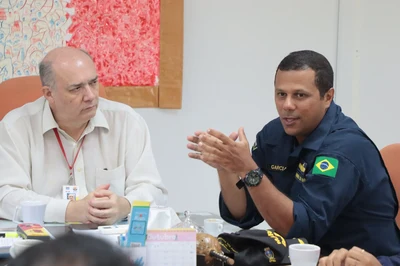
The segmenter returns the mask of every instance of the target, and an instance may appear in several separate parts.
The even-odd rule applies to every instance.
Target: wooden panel
[[[160,28],[160,63],[159,86],[155,87],[132,86],[120,87],[106,87],[107,98],[113,100],[125,103],[133,107],[155,107],[175,109],[180,109],[182,105],[183,45],[183,0],[161,0]]]
[[[160,59],[159,92],[159,108],[167,108],[180,109],[182,105],[182,91],[183,45],[183,19],[184,5],[183,0],[161,0],[160,31]]]
[[[158,107],[158,87],[149,87],[151,86],[143,87],[138,86],[134,87],[124,87],[106,87],[106,94],[108,99],[124,103],[129,105],[132,107]]]

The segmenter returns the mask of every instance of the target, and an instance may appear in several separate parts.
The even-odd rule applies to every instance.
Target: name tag
[[[278,171],[282,172],[286,170],[288,168],[285,166],[281,165],[269,164],[268,166],[267,164],[267,169],[273,171]]]
[[[69,200],[72,201],[79,200],[79,186],[73,185],[64,185],[63,188],[63,199]]]

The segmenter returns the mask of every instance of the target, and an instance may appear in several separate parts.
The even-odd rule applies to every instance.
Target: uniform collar
[[[338,106],[332,101],[326,113],[318,126],[304,141],[300,146],[304,148],[310,149],[316,151],[320,148],[327,135],[328,135],[331,130],[332,126],[336,119],[338,111],[340,111],[340,107]]]
[[[57,122],[55,120],[47,100],[45,100],[43,113],[42,120],[42,134],[44,134],[48,131],[54,129],[52,128],[57,128],[59,129]],[[103,113],[101,112],[100,107],[100,100],[99,103],[95,116],[90,120],[88,125],[87,128],[92,130],[96,127],[101,127],[105,128],[109,131],[109,126],[107,121]]]
[[[266,142],[269,145],[275,146],[288,145],[292,148],[289,157],[295,159],[299,157],[303,148],[309,149],[317,151],[322,144],[325,138],[329,133],[334,122],[335,122],[337,115],[341,110],[339,106],[337,106],[332,100],[332,102],[323,118],[317,128],[306,138],[302,144],[296,145],[297,141],[296,141],[295,137],[287,135],[284,130],[283,126],[279,118],[272,121],[275,126],[271,127],[274,128],[269,132],[265,132],[268,136]]]

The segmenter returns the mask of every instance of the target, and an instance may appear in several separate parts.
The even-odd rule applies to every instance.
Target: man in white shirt
[[[47,203],[44,220],[48,222],[75,222],[103,224],[111,224],[127,216],[131,209],[131,201],[136,200],[145,200],[161,205],[165,204],[167,192],[158,173],[152,152],[149,132],[144,119],[129,107],[123,104],[99,98],[99,86],[96,68],[90,55],[81,50],[69,47],[55,48],[47,54],[39,66],[43,89],[43,96],[34,102],[27,104],[8,113],[0,123],[0,218],[12,219],[16,207],[22,200],[40,200]],[[71,200],[66,190],[79,191],[76,201]]]

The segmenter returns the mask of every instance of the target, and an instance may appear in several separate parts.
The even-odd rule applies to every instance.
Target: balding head
[[[61,48],[56,48],[50,51],[42,60],[39,65],[39,73],[42,85],[42,86],[46,86],[52,88],[52,89],[56,88],[56,70],[60,65],[65,64],[74,59],[78,59],[83,56],[87,56],[93,63],[93,60],[89,53],[85,50],[71,47],[59,47]]]
[[[68,47],[64,47],[54,49],[48,53],[40,64],[40,74],[43,85],[42,91],[44,96],[48,102],[54,117],[59,126],[74,138],[74,132],[68,132],[68,128],[82,129],[86,126],[88,122],[96,113],[98,102],[98,90],[99,88],[96,67],[91,57],[85,52],[79,49]]]

